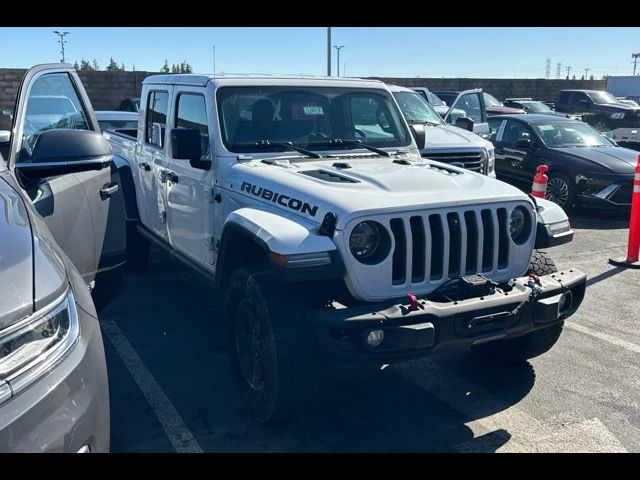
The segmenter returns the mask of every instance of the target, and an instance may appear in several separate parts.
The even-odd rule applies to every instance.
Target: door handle
[[[139,162],[139,168],[143,169],[145,171],[150,171],[151,169],[150,165],[149,164],[145,162],[141,162],[140,164]]]
[[[116,183],[109,183],[111,184],[106,184],[100,191],[100,196],[102,200],[105,200],[109,198],[119,190],[119,185]]]
[[[161,174],[161,182],[163,183],[167,181],[173,182],[174,183],[178,183],[179,179],[178,175],[173,172],[169,170],[164,170]]]

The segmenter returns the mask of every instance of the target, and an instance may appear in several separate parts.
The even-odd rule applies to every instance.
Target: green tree
[[[179,73],[191,73],[193,72],[193,68],[186,61],[181,62],[180,65],[179,69]]]
[[[100,68],[96,60],[97,59],[93,59],[92,65],[92,70],[96,70],[96,71],[100,70]]]
[[[168,65],[168,61],[169,60],[165,59],[164,63],[160,70],[161,73],[169,73],[170,71],[170,69]]]
[[[80,68],[79,64],[78,64],[77,60],[76,60],[73,65],[73,66],[75,70],[79,70]]]
[[[93,68],[88,60],[82,59],[81,58],[80,65],[80,70],[83,71],[91,71],[94,69]]]
[[[171,73],[180,73],[179,70],[179,66],[175,64],[173,64],[171,68]]]
[[[113,71],[120,70],[118,66],[118,65],[113,58],[114,57],[110,57],[110,59],[109,63],[105,69],[107,71]]]
[[[123,63],[122,62],[120,68],[122,71],[126,71],[125,64]]]

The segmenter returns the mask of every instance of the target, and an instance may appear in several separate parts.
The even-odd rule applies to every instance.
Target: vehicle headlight
[[[516,244],[521,245],[527,241],[531,232],[531,217],[528,211],[523,206],[517,206],[512,212],[509,221],[509,232],[512,239]]]
[[[388,255],[390,248],[390,238],[386,229],[379,223],[372,221],[364,221],[355,226],[349,238],[349,245],[352,255],[359,261],[366,264],[374,264],[380,262]]]
[[[70,289],[65,295],[48,306],[26,318],[0,331],[0,383],[5,382],[9,385],[14,395],[19,391],[47,372],[50,367],[72,346],[78,336],[79,329],[77,312],[73,295]]]
[[[491,149],[487,150],[487,170],[486,174],[489,175],[493,174],[495,170],[495,151],[492,147]]]
[[[624,112],[616,112],[610,114],[610,118],[613,119],[619,120],[624,118],[625,114]]]

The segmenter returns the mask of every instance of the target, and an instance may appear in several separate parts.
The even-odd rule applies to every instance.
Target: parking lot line
[[[203,453],[202,449],[163,390],[149,371],[140,357],[115,322],[110,319],[102,319],[101,328],[115,348],[136,383],[154,412],[175,450],[179,453]]]
[[[635,344],[618,338],[608,334],[594,330],[585,326],[570,322],[565,322],[565,326],[581,333],[592,336],[616,346],[626,349],[635,353],[640,353],[640,345]]]

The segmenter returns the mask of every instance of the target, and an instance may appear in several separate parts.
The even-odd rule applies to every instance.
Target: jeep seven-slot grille
[[[459,163],[463,165],[466,169],[477,172],[484,173],[484,154],[481,152],[458,152],[454,153],[428,153],[421,155],[425,158],[448,164]]]
[[[392,285],[433,283],[437,284],[448,279],[470,274],[494,272],[506,268],[509,260],[508,216],[506,208],[483,208],[485,209],[418,215],[401,218],[392,218],[389,224],[395,245],[392,264]]]

